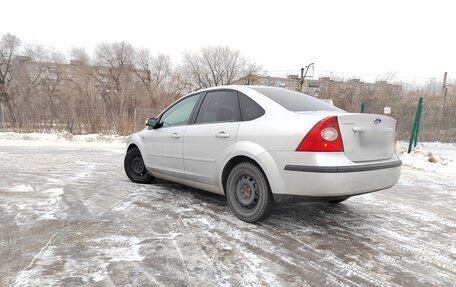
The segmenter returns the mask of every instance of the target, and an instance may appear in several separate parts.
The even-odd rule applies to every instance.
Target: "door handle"
[[[176,139],[180,138],[180,135],[178,133],[174,133],[169,137]]]
[[[217,138],[229,138],[230,136],[229,134],[224,132],[225,131],[221,131],[214,136]]]

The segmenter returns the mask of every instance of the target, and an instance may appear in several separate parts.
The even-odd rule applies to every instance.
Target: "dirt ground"
[[[293,205],[277,209],[270,219],[260,224],[247,224],[234,217],[223,197],[162,181],[148,185],[138,185],[129,181],[122,170],[123,148],[116,146],[39,145],[29,146],[2,144],[0,148],[0,286],[456,286],[456,181],[452,178],[404,167],[402,177],[398,185],[388,190],[352,198],[336,207],[318,203]]]

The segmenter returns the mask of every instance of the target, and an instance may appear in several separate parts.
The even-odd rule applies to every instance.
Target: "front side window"
[[[177,103],[169,109],[161,116],[159,124],[162,127],[166,127],[183,125],[187,124],[192,112],[195,105],[200,95],[199,94],[191,96],[184,99]]]
[[[215,91],[213,92],[208,92],[206,95],[202,104],[195,123],[204,123],[225,122],[241,121],[241,116],[238,98],[236,92],[230,91]]]

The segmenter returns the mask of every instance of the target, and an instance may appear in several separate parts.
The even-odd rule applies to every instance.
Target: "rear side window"
[[[196,123],[204,123],[225,122],[241,121],[241,116],[238,98],[236,92],[230,91],[215,91],[213,92],[208,92],[205,97],[199,111],[196,121]]]
[[[264,109],[253,100],[247,96],[241,93],[239,93],[239,99],[241,106],[242,119],[245,121],[253,120],[260,117],[265,114],[265,113]]]
[[[290,111],[298,112],[299,111],[344,111],[330,104],[310,96],[297,92],[282,88],[264,87],[255,87],[251,88],[258,92],[266,96]]]

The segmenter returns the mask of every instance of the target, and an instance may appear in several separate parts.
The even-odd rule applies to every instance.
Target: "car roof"
[[[197,91],[202,91],[200,92],[207,91],[221,89],[232,89],[236,90],[241,91],[245,89],[254,90],[254,88],[260,88],[279,89],[284,89],[286,88],[276,87],[267,86],[257,85],[225,85],[223,86],[216,86],[199,90]]]

